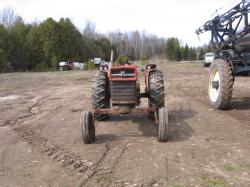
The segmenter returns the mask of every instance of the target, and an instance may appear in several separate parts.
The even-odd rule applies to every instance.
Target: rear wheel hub
[[[212,81],[212,88],[217,89],[219,88],[219,81]]]

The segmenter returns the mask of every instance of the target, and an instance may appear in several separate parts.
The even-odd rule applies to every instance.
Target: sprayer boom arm
[[[211,40],[210,42],[212,46],[218,49],[230,49],[234,48],[234,42],[239,39],[250,33],[250,24],[248,18],[250,11],[250,2],[246,2],[246,0],[243,0],[243,1],[235,6],[231,9],[225,13],[221,15],[217,15],[214,19],[208,21],[202,26],[196,30],[196,34],[201,34],[207,31],[211,31]]]

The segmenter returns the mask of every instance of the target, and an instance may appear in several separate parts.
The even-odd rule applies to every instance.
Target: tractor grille
[[[110,87],[111,89],[111,94],[112,104],[114,105],[125,104],[123,105],[136,104],[137,102],[137,94],[136,81],[111,81]]]
[[[136,74],[135,76],[135,70],[133,69],[126,69],[123,68],[119,69],[111,69],[111,77],[114,78],[135,78]]]

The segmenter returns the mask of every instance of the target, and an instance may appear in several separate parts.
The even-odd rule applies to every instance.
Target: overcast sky
[[[209,35],[207,34],[200,36],[200,42],[194,31],[207,20],[212,18],[212,14],[218,9],[225,7],[222,11],[230,8],[241,0],[136,0],[66,0],[0,0],[0,9],[11,7],[16,11],[18,15],[22,16],[26,22],[31,22],[35,20],[42,21],[47,18],[51,17],[58,21],[62,17],[69,17],[81,32],[84,27],[86,20],[89,19],[95,23],[97,31],[103,33],[116,30],[127,31],[137,30],[141,31],[145,30],[149,33],[154,33],[159,36],[166,37],[177,37],[183,41],[183,43],[187,43],[191,46],[197,46],[209,42]]]

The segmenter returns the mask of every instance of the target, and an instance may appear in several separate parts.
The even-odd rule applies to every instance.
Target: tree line
[[[176,38],[172,37],[172,38],[167,39],[166,46],[166,57],[171,61],[187,61],[202,60],[204,57],[205,53],[212,51],[210,50],[212,49],[208,46],[204,45],[203,47],[199,47],[195,48],[196,47],[190,47],[186,44],[183,46],[180,45],[180,41]]]
[[[49,18],[39,23],[25,23],[21,17],[15,14],[14,9],[8,8],[0,11],[0,72],[13,71],[44,71],[57,69],[59,61],[72,61],[85,62],[95,57],[99,57],[109,62],[110,52],[113,49],[116,59],[124,55],[128,55],[132,57],[136,60],[143,59],[149,59],[155,56],[163,58],[167,57],[170,60],[178,61],[183,60],[195,60],[206,51],[201,48],[191,48],[187,46],[181,47],[180,42],[177,38],[171,38],[167,39],[159,37],[155,35],[137,31],[127,32],[123,32],[117,31],[104,34],[97,33],[95,29],[95,24],[88,20],[82,32],[79,31],[69,18],[62,18],[58,21]]]

